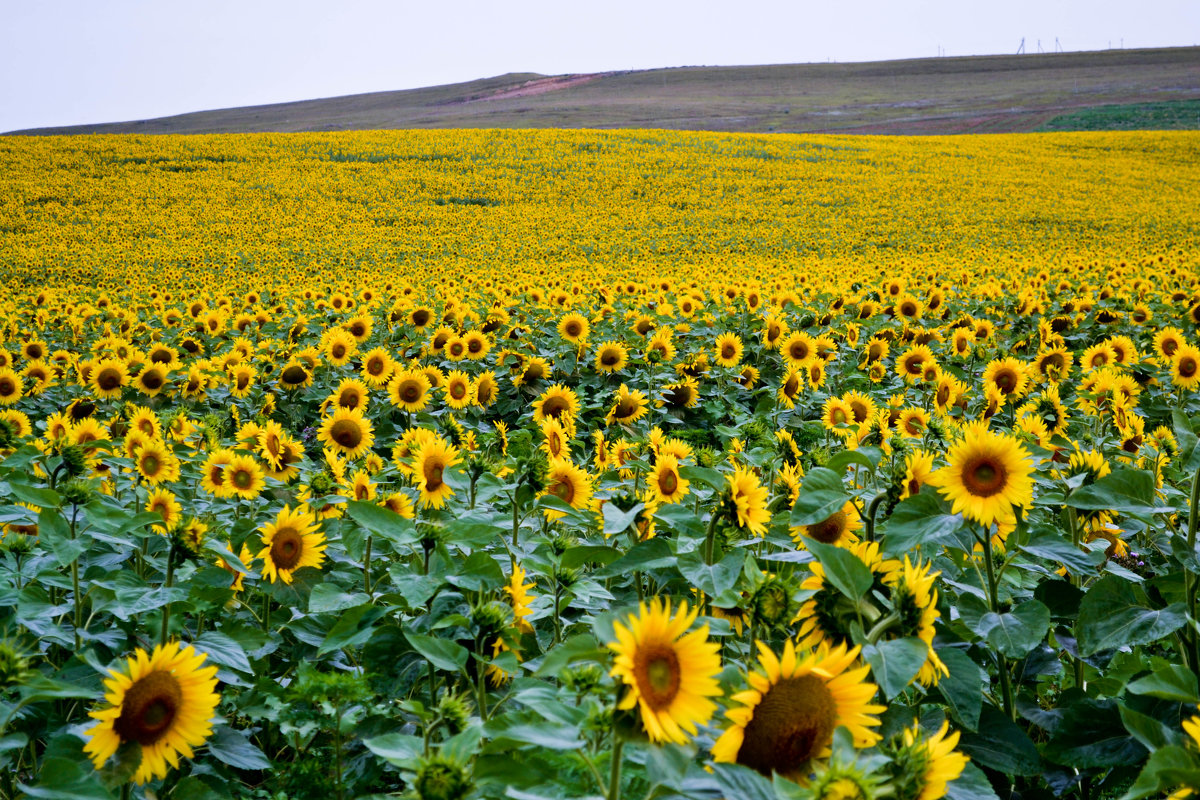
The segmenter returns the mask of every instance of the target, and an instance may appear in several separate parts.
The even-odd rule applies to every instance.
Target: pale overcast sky
[[[1023,37],[1027,52],[1054,51],[1056,37],[1064,51],[1193,45],[1200,41],[1200,0],[993,0],[985,4],[968,0],[792,0],[719,0],[606,0],[602,2],[463,0],[451,3],[372,0],[0,0],[0,130],[140,119],[201,110],[452,83],[511,72],[565,73],[681,66],[855,61],[1015,52]]]

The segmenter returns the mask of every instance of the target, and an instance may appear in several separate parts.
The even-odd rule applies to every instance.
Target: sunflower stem
[[[372,536],[368,535],[366,539],[363,561],[363,568],[364,590],[369,596],[372,594],[370,571],[370,566],[372,550]]]
[[[71,570],[73,589],[74,619],[74,633],[75,649],[78,653],[81,648],[81,630],[83,626],[82,615],[82,599],[80,591],[78,556],[71,563]],[[70,525],[70,537],[73,541],[76,537],[78,507],[76,504],[73,508]]]
[[[716,528],[719,516],[714,509],[707,527],[705,542],[703,551],[706,564],[710,565],[713,563]]]
[[[164,586],[168,591],[168,595],[173,582],[175,555],[173,543],[168,546],[166,576]],[[168,640],[171,605],[169,599],[163,608],[160,642],[161,645],[165,646]]]
[[[611,759],[611,764],[609,784],[607,796],[607,800],[619,800],[623,749],[623,741],[618,736],[614,727],[614,741]]]
[[[1195,556],[1197,531],[1200,526],[1200,468],[1193,477],[1190,496],[1187,535],[1188,556]],[[1196,575],[1194,571],[1188,569],[1185,573],[1185,595],[1188,605],[1188,612],[1194,626],[1197,621],[1197,595]],[[1188,632],[1191,666],[1193,671],[1200,677],[1200,637],[1194,627],[1189,627]]]
[[[866,520],[866,536],[868,542],[875,542],[875,519],[879,506],[886,498],[886,492],[879,494],[872,500],[867,509]]]
[[[982,540],[983,554],[988,584],[990,607],[993,612],[999,614],[998,584],[993,563],[993,555],[990,526],[984,529]],[[1002,695],[1003,710],[1007,716],[1015,721],[1013,703],[1012,686],[1007,664],[1007,658],[1000,653],[996,653],[996,658]]]

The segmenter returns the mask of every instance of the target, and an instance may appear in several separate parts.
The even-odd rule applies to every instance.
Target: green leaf
[[[776,800],[776,796],[772,783],[752,769],[736,764],[715,763],[711,765],[716,783],[721,787],[726,797],[741,800]]]
[[[1157,670],[1152,674],[1129,683],[1126,688],[1129,692],[1177,702],[1195,704],[1200,702],[1200,691],[1198,691],[1197,678],[1193,671],[1181,665],[1170,665]]]
[[[272,765],[263,752],[238,731],[224,725],[215,728],[212,736],[207,742],[208,751],[214,758],[232,767],[245,770],[270,770]]]
[[[1030,600],[1016,607],[1013,611],[1000,614],[989,612],[980,623],[985,627],[990,627],[986,637],[988,644],[1009,658],[1021,658],[1034,649],[1044,638],[1050,626],[1051,618],[1049,609],[1038,600]]]
[[[1200,468],[1200,440],[1195,432],[1195,427],[1183,412],[1177,409],[1172,411],[1173,426],[1179,450],[1177,464],[1186,473],[1193,473]]]
[[[16,784],[26,797],[42,800],[111,800],[115,796],[101,783],[99,774],[85,758],[77,761],[59,757],[48,757],[43,760],[40,766],[39,781],[34,787],[21,783]]]
[[[681,476],[691,482],[704,484],[713,489],[719,491],[728,484],[728,479],[724,474],[714,469],[697,466],[683,466],[679,471]]]
[[[19,690],[22,699],[29,703],[49,700],[75,698],[91,698],[97,695],[96,689],[69,682],[48,677],[40,673],[35,673],[24,681]]]
[[[1077,628],[1079,649],[1082,656],[1090,656],[1100,651],[1154,642],[1174,632],[1186,623],[1186,611],[1183,603],[1174,603],[1163,609],[1152,609],[1143,589],[1115,575],[1105,575],[1092,586],[1081,600]]]
[[[1178,743],[1178,737],[1159,720],[1121,704],[1119,708],[1121,721],[1130,735],[1145,748],[1152,752],[1169,745]]]
[[[578,725],[563,724],[541,721],[535,723],[525,722],[508,723],[502,719],[491,721],[486,727],[485,732],[489,738],[489,748],[515,749],[521,745],[531,745],[552,750],[574,750],[584,747],[585,743],[580,738],[580,729]]]
[[[1160,796],[1181,786],[1200,786],[1200,760],[1185,748],[1178,746],[1167,746],[1153,752],[1132,787],[1119,800],[1139,800],[1146,797]]]
[[[317,655],[358,646],[366,642],[372,634],[374,622],[387,614],[387,609],[367,604],[348,610],[340,616],[318,648]]]
[[[698,549],[679,556],[678,561],[679,570],[692,586],[711,597],[717,597],[735,586],[742,571],[746,556],[745,549],[738,549],[728,554],[719,563],[712,565],[707,565]]]
[[[852,552],[848,549],[827,544],[802,536],[806,548],[820,561],[824,569],[826,579],[851,601],[857,603],[866,595],[873,583],[874,578],[869,568]]]
[[[1080,487],[1067,496],[1066,506],[1084,510],[1106,510],[1134,514],[1175,513],[1171,508],[1158,506],[1155,500],[1156,488],[1154,477],[1149,471],[1125,468],[1116,470],[1091,484]]]
[[[363,744],[374,754],[397,766],[410,766],[422,756],[424,744],[421,737],[396,733],[391,733],[363,740]]]
[[[413,522],[388,509],[370,502],[350,500],[345,504],[347,515],[372,534],[397,544],[410,544],[417,541],[417,532]]]
[[[968,762],[957,779],[948,783],[946,787],[946,797],[950,800],[999,800],[987,776],[975,764]]]
[[[218,631],[207,631],[192,642],[196,651],[206,653],[210,662],[222,666],[245,673],[251,673],[253,670],[242,645],[229,636]]]
[[[824,521],[841,509],[850,498],[839,474],[825,467],[818,467],[811,470],[804,476],[799,495],[792,509],[790,525],[794,527],[816,524]]]
[[[1116,700],[1110,698],[1100,699],[1077,697],[1064,707],[1061,721],[1050,741],[1043,746],[1043,753],[1046,758],[1062,765],[1078,768],[1106,767],[1136,764],[1146,757],[1146,749],[1125,730]]]
[[[892,699],[906,688],[924,664],[929,654],[929,646],[918,638],[910,637],[864,645],[862,650],[863,658],[870,664],[872,676],[888,700]]]
[[[1028,544],[1018,546],[1019,550],[1055,563],[1062,564],[1070,573],[1081,576],[1094,575],[1098,566],[1105,561],[1103,550],[1097,551],[1083,550],[1073,545],[1068,539],[1049,530],[1039,532]]]
[[[464,669],[469,659],[469,650],[453,641],[419,634],[412,632],[406,632],[405,637],[416,652],[425,658],[437,668],[445,671],[454,672]]]
[[[958,648],[944,647],[936,649],[937,655],[946,666],[949,674],[941,678],[937,685],[951,713],[961,726],[972,732],[977,729],[982,707],[982,689],[987,680],[987,673],[964,652]]]
[[[447,538],[450,543],[460,547],[484,547],[495,542],[500,538],[511,537],[511,520],[505,520],[505,524],[500,524],[498,515],[478,511],[467,512],[446,523]]]
[[[623,511],[613,503],[608,502],[602,507],[603,525],[603,534],[612,535],[623,533],[633,524],[641,510],[645,507],[645,503],[637,503],[627,511]]]
[[[837,453],[827,460],[825,467],[832,471],[840,472],[850,465],[854,465],[864,467],[873,473],[876,465],[862,452],[858,450],[844,450]]]
[[[621,556],[621,551],[613,547],[593,545],[586,545],[568,548],[561,557],[561,565],[568,568],[577,568],[590,563],[598,563],[605,566]]]
[[[321,613],[339,611],[369,603],[370,599],[364,592],[347,592],[338,585],[326,582],[314,586],[309,598],[309,613]]]
[[[470,554],[466,559],[456,566],[455,571],[445,577],[446,581],[452,585],[474,591],[482,591],[498,587],[506,581],[499,564],[490,552],[478,551]]]
[[[1033,776],[1041,773],[1041,760],[1037,748],[1027,735],[1001,711],[991,706],[985,706],[981,714],[978,732],[962,732],[958,749],[970,756],[972,760],[983,766],[1011,775]]]
[[[55,556],[59,566],[66,566],[75,561],[88,547],[86,540],[79,538],[71,538],[70,527],[60,510],[56,508],[43,508],[38,515],[38,533],[41,541],[48,543]]]
[[[948,512],[949,505],[942,502],[935,492],[924,492],[905,499],[898,504],[887,521],[881,541],[884,554],[890,556],[900,556],[923,546],[952,545],[967,552],[973,549],[974,540],[961,515]]]
[[[20,501],[42,509],[58,508],[61,504],[62,498],[56,491],[46,488],[38,488],[15,482],[10,482],[9,485],[14,496]]]
[[[188,776],[180,781],[171,791],[170,796],[171,800],[224,800],[233,796],[228,793],[223,793],[212,787],[195,776]]]
[[[537,678],[557,675],[568,664],[582,660],[595,661],[606,663],[612,651],[601,646],[591,634],[576,634],[549,651],[535,671]]]
[[[666,539],[657,537],[647,541],[638,543],[622,557],[595,573],[596,578],[604,578],[628,574],[635,570],[642,571],[676,566],[676,557]]]

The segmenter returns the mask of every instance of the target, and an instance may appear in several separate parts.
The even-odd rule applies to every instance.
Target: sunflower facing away
[[[88,712],[98,722],[86,731],[88,741],[83,747],[98,770],[123,744],[138,743],[142,750],[141,763],[132,778],[138,784],[166,776],[170,767],[178,767],[180,755],[193,758],[193,748],[202,744],[211,733],[211,723],[220,697],[215,691],[217,666],[202,666],[207,655],[195,651],[190,645],[182,649],[178,641],[156,647],[150,655],[140,648],[127,661],[127,671],[110,670],[111,677],[105,679],[107,707]]]
[[[769,776],[773,771],[794,780],[806,777],[814,760],[827,757],[834,730],[845,725],[858,748],[874,745],[880,737],[872,728],[881,724],[875,715],[887,709],[871,703],[877,687],[867,681],[868,666],[853,667],[860,648],[847,649],[843,644],[830,650],[823,646],[807,654],[797,654],[793,641],[787,640],[782,656],[777,656],[768,646],[758,641],[760,671],[748,674],[749,688],[731,697],[741,705],[725,712],[732,724],[715,743],[711,752],[716,763],[739,763]]]
[[[959,738],[958,731],[948,734],[949,728],[948,722],[943,722],[939,731],[931,736],[925,736],[918,725],[905,730],[899,742],[895,745],[889,769],[896,784],[909,790],[901,796],[921,800],[938,800],[946,795],[947,784],[960,776],[969,759],[964,755],[955,751]]]
[[[263,549],[254,557],[264,560],[263,577],[274,583],[277,577],[287,584],[291,584],[294,572],[303,567],[320,567],[325,557],[326,540],[315,517],[301,507],[294,511],[284,505],[274,523],[268,523],[261,528]]]
[[[947,455],[948,465],[930,476],[928,483],[939,488],[942,494],[953,503],[953,511],[988,527],[998,520],[1004,522],[1014,520],[1013,506],[1025,507],[1032,501],[1032,480],[1033,464],[1030,454],[1012,437],[994,433],[980,423],[965,426],[963,438],[951,447]]]
[[[613,623],[617,641],[608,643],[616,656],[611,674],[621,679],[629,688],[618,707],[622,709],[638,708],[647,733],[653,742],[687,743],[689,734],[695,736],[698,725],[706,724],[716,709],[716,704],[708,698],[722,694],[716,677],[721,667],[717,644],[709,641],[707,624],[687,634],[699,612],[698,608],[689,611],[686,603],[682,603],[672,616],[670,601],[655,597],[649,605],[641,604],[638,614],[629,616],[626,623]]]

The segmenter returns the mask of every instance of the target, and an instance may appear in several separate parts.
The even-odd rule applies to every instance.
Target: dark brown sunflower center
[[[1163,354],[1170,356],[1174,354],[1177,349],[1179,344],[1178,341],[1170,338],[1167,338],[1162,341],[1161,347]]]
[[[270,559],[277,569],[289,570],[295,568],[299,561],[303,551],[303,541],[298,531],[291,528],[276,529],[270,552]]]
[[[330,438],[344,448],[353,449],[359,446],[363,437],[362,432],[357,423],[351,419],[343,419],[335,422],[330,428]]]
[[[1005,394],[1010,394],[1016,387],[1018,381],[1015,373],[1010,370],[999,370],[995,376],[995,382],[998,388]]]
[[[825,520],[817,524],[808,526],[808,536],[825,544],[832,544],[840,540],[847,527],[846,515],[844,511],[837,511]]]
[[[346,347],[340,343],[336,343],[331,348],[330,353],[333,358],[338,359],[342,358],[346,352]]]
[[[620,357],[619,351],[611,350],[606,350],[601,355],[600,360],[603,365],[610,367],[619,363]]]
[[[444,464],[432,459],[426,462],[423,468],[423,474],[425,478],[427,492],[432,492],[443,486],[443,480]]]
[[[486,405],[491,399],[493,395],[491,384],[484,382],[479,382],[477,385],[477,398],[480,403]]]
[[[792,398],[799,390],[799,381],[795,375],[788,376],[788,378],[783,387],[785,395]]]
[[[659,644],[640,648],[634,658],[634,672],[640,694],[650,708],[657,711],[667,708],[673,701],[678,693],[681,681],[681,671],[678,658],[673,648],[667,645]]]
[[[457,382],[453,384],[452,383],[450,391],[452,397],[456,400],[461,400],[466,396],[468,387],[465,383]]]
[[[121,376],[119,371],[113,368],[104,368],[98,373],[96,379],[97,386],[104,391],[110,391],[118,387],[121,382]]]
[[[242,372],[238,374],[236,383],[238,390],[244,390],[249,386],[250,380],[250,374]],[[160,386],[162,381],[157,381]]]
[[[1178,373],[1182,378],[1192,378],[1197,374],[1198,366],[1196,359],[1189,356],[1185,356],[1180,359],[1177,367]]]
[[[356,390],[344,390],[339,398],[339,404],[344,407],[351,409],[357,408],[361,401],[361,397]]]
[[[682,387],[675,387],[664,392],[664,398],[668,404],[674,407],[685,406],[690,398],[690,392]]]
[[[136,742],[144,746],[152,745],[168,733],[182,703],[182,691],[176,678],[168,672],[155,671],[134,682],[125,693],[120,715],[113,725],[113,729],[123,742]]]
[[[569,504],[573,501],[575,490],[573,483],[567,478],[560,478],[549,488],[549,492],[565,502]]]
[[[905,368],[908,374],[913,375],[920,375],[923,371],[924,361],[924,357],[920,355],[909,356],[905,361]]]
[[[254,479],[254,475],[248,470],[244,469],[240,469],[233,472],[231,476],[231,482],[239,489],[246,489],[252,486]]]
[[[673,470],[665,470],[659,477],[658,483],[662,494],[669,496],[674,494],[678,487],[678,477]]]
[[[484,341],[476,336],[467,340],[467,351],[473,354],[479,354],[483,349],[484,345]]]
[[[559,418],[568,408],[568,403],[564,398],[556,396],[547,399],[542,406],[542,412],[544,416]]]
[[[419,401],[422,395],[422,391],[417,381],[413,380],[405,380],[399,387],[398,394],[402,402],[409,404],[415,403]]]
[[[429,322],[430,314],[427,310],[420,309],[412,312],[412,323],[417,327],[424,327]]]
[[[734,358],[736,354],[736,347],[731,343],[726,342],[721,349],[721,357],[726,360]]]
[[[855,423],[862,423],[868,418],[868,410],[866,406],[859,402],[853,402],[850,406]]]
[[[161,462],[157,455],[153,453],[148,453],[143,456],[141,463],[143,472],[150,477],[158,473]]]
[[[767,776],[776,771],[786,776],[794,776],[830,742],[838,720],[836,704],[823,679],[811,674],[795,678],[785,678],[769,689],[753,712],[753,717],[746,726],[743,742],[736,761]]]
[[[990,497],[1000,492],[1005,486],[1007,479],[1007,471],[1004,465],[989,455],[984,454],[976,457],[966,463],[962,470],[962,483],[969,493],[978,497]]]
[[[792,359],[799,361],[805,360],[808,356],[810,351],[807,345],[801,341],[796,343],[793,343],[789,349],[789,354]]]
[[[6,397],[16,393],[16,384],[10,377],[0,378],[0,396]]]
[[[385,365],[382,359],[373,358],[367,361],[366,368],[369,375],[378,376],[383,373]]]

